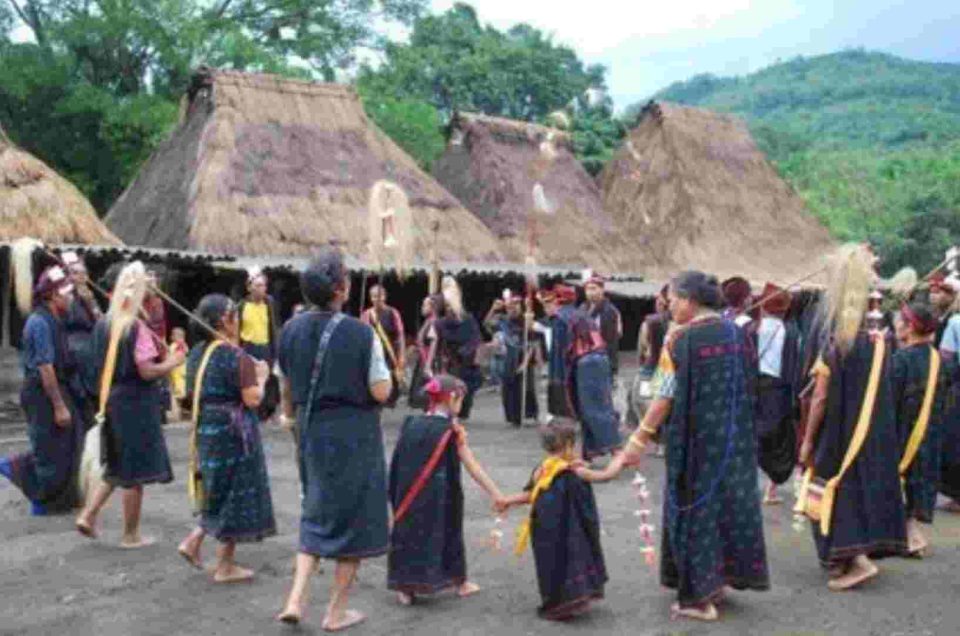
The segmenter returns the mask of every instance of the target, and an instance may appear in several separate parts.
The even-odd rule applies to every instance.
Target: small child
[[[900,475],[903,481],[906,505],[908,549],[909,555],[923,557],[930,545],[920,528],[921,523],[932,524],[940,474],[940,460],[941,430],[946,390],[947,372],[932,344],[938,322],[930,305],[924,302],[914,301],[903,305],[895,321],[896,335],[902,347],[893,355],[893,390],[896,407],[898,433],[901,445]],[[935,366],[937,375],[930,377]],[[923,408],[929,399],[928,409]]]
[[[479,587],[467,579],[463,530],[464,507],[461,480],[461,464],[495,502],[504,502],[501,493],[476,459],[468,445],[466,431],[456,419],[468,389],[460,379],[444,374],[431,379],[424,387],[428,402],[427,414],[408,416],[405,420],[391,461],[389,483],[389,495],[394,513],[390,552],[388,556],[388,588],[397,592],[401,605],[411,605],[416,594],[431,594],[454,587],[460,598],[479,592]]]
[[[181,405],[186,396],[186,362],[170,372],[171,393],[170,420],[175,421],[181,420]],[[171,330],[171,341],[168,346],[168,352],[172,354],[179,351],[185,356],[190,352],[186,340],[186,334],[184,328],[176,327]]]
[[[521,554],[532,540],[539,588],[543,603],[537,612],[541,617],[550,620],[567,620],[588,610],[593,601],[603,598],[607,576],[600,540],[599,517],[591,486],[574,472],[576,466],[575,453],[578,426],[568,418],[556,418],[541,428],[542,444],[548,456],[535,470],[523,493],[510,496],[497,506],[502,510],[521,504],[531,504],[530,515],[519,528],[516,553]],[[588,479],[594,480],[589,472],[584,472]]]

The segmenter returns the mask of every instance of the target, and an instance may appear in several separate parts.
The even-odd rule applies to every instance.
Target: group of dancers
[[[587,305],[575,310],[575,289],[560,284],[539,295],[548,318],[536,324],[530,303],[509,294],[484,321],[508,348],[502,386],[506,420],[516,426],[524,418],[524,369],[541,350],[547,359],[549,422],[539,427],[545,455],[521,493],[505,495],[470,449],[467,431],[473,396],[480,384],[480,325],[464,308],[454,280],[424,301],[409,399],[422,413],[406,417],[388,468],[380,425],[381,407],[397,402],[407,356],[401,319],[379,287],[371,290],[372,307],[356,320],[341,311],[350,297],[350,276],[340,252],[330,247],[315,255],[299,276],[305,307],[281,327],[260,289],[251,312],[220,293],[204,296],[192,317],[207,330],[188,352],[166,346],[149,319],[157,285],[139,261],[118,270],[106,315],[95,308],[79,259],[45,269],[33,288],[36,304],[24,327],[22,403],[28,418],[31,452],[0,461],[0,472],[23,490],[36,514],[69,511],[84,503],[74,525],[84,537],[98,537],[98,514],[116,488],[123,490],[122,548],[135,549],[152,543],[139,530],[144,486],[174,479],[162,428],[165,402],[162,380],[185,364],[184,383],[192,418],[187,486],[199,522],[177,548],[189,566],[203,568],[201,549],[207,534],[218,542],[214,582],[250,581],[255,572],[236,563],[236,544],[262,540],[277,533],[259,424],[275,364],[281,421],[290,426],[296,442],[302,504],[294,579],[278,621],[299,624],[307,607],[309,584],[321,558],[336,561],[331,592],[322,628],[337,632],[365,619],[349,606],[350,590],[362,560],[388,554],[387,584],[404,606],[449,588],[463,598],[480,589],[466,575],[461,466],[487,494],[498,515],[520,505],[529,507],[517,532],[516,552],[532,546],[545,619],[566,620],[580,614],[604,594],[607,575],[600,539],[600,515],[591,487],[639,463],[647,447],[659,442],[666,450],[660,573],[662,584],[678,591],[673,615],[712,622],[728,589],[766,590],[770,587],[758,484],[761,467],[775,484],[785,482],[799,464],[805,473],[796,512],[810,518],[816,549],[832,590],[851,589],[877,574],[876,556],[924,555],[930,547],[918,524],[931,522],[938,489],[955,496],[950,485],[960,462],[954,437],[960,318],[950,316],[960,285],[943,276],[904,292],[894,317],[878,315],[876,260],[868,247],[851,244],[834,256],[827,295],[800,316],[787,291],[769,285],[755,304],[746,282],[690,271],[678,274],[662,292],[657,311],[642,327],[637,429],[623,442],[612,397],[621,319],[603,295],[603,280],[589,279]],[[89,326],[90,338],[79,348],[69,342],[67,325],[79,311]],[[95,467],[80,467],[88,428],[101,440]],[[775,487],[767,489],[766,503],[779,502]],[[601,455],[612,456],[604,467],[592,462]],[[259,318],[245,329],[245,313]]]

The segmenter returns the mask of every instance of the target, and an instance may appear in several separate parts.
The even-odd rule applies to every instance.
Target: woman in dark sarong
[[[566,418],[558,418],[542,428],[542,442],[548,456],[534,471],[523,493],[506,498],[497,504],[500,509],[527,504],[531,505],[530,515],[521,526],[515,551],[519,556],[532,543],[542,605],[538,609],[538,615],[549,620],[567,620],[588,610],[592,603],[603,598],[607,575],[600,539],[599,515],[591,486],[586,482],[597,479],[594,475],[585,474],[583,479],[573,471],[577,431],[575,423]]]
[[[68,347],[76,364],[83,391],[79,397],[83,400],[79,405],[84,417],[85,428],[89,429],[94,424],[95,402],[98,364],[95,358],[93,331],[97,322],[102,316],[102,312],[89,285],[88,273],[85,265],[74,252],[65,252],[62,259],[68,268],[75,291],[64,320]]]
[[[582,447],[583,457],[588,460],[598,456],[615,453],[622,445],[619,429],[619,415],[614,408],[612,397],[613,379],[607,348],[594,321],[586,313],[578,312],[571,321],[567,366],[569,370],[568,393],[573,410],[583,430]]]
[[[799,462],[813,470],[813,476],[824,485],[824,497],[812,528],[820,562],[830,572],[829,589],[836,591],[849,589],[875,576],[880,571],[870,558],[901,554],[906,547],[904,507],[897,467],[901,456],[898,436],[889,351],[884,334],[866,332],[863,327],[870,286],[875,278],[872,255],[863,245],[848,245],[841,249],[831,269],[831,280],[823,323],[829,325],[827,346],[814,366],[815,387]],[[851,462],[845,460],[850,450],[857,451]],[[831,507],[829,493],[834,487],[835,497]]]
[[[523,315],[523,297],[512,295],[502,300],[498,299],[494,303],[484,322],[489,332],[497,334],[504,346],[505,353],[500,386],[504,417],[508,424],[518,428],[522,426],[524,419],[538,419],[539,409],[536,392],[536,361],[540,346],[541,338],[532,328],[528,330],[525,344],[524,339],[525,319]],[[524,365],[528,369],[524,373]]]
[[[895,321],[896,334],[901,346],[893,358],[893,388],[899,439],[901,446],[900,473],[903,480],[906,506],[908,549],[911,555],[923,556],[929,544],[920,527],[919,523],[932,524],[940,474],[940,440],[948,375],[931,343],[938,323],[928,303],[914,301],[902,308]],[[928,390],[932,390],[929,407],[925,409]],[[931,383],[931,371],[934,365],[938,370]]]
[[[960,314],[954,313],[941,324],[942,332],[939,345],[942,362],[948,377],[948,384],[942,421],[940,481],[939,492],[951,499],[944,509],[950,512],[960,514]],[[931,300],[938,299],[942,305],[952,299],[956,310],[957,296],[944,283],[935,281],[931,282]],[[934,284],[936,284],[938,297],[933,296]]]
[[[670,311],[679,328],[668,340],[657,374],[658,394],[627,447],[600,475],[606,480],[640,459],[643,449],[667,421],[665,434],[667,471],[664,491],[661,583],[678,591],[679,601],[672,606],[674,615],[713,622],[720,616],[716,605],[727,587],[762,591],[770,588],[760,503],[757,493],[757,452],[749,374],[755,369],[747,333],[717,313],[723,302],[717,279],[699,272],[684,272],[671,282]],[[591,474],[583,468],[579,474]]]
[[[445,305],[442,294],[435,294],[425,298],[422,304],[421,312],[424,322],[418,332],[416,340],[417,356],[408,398],[408,405],[414,409],[426,409],[428,402],[427,398],[423,391],[424,385],[432,378],[439,368],[439,359],[437,355],[438,337],[436,327],[437,318],[443,315]]]
[[[24,380],[20,398],[26,417],[31,451],[8,458],[0,458],[0,473],[12,481],[31,502],[31,513],[36,516],[70,511],[80,503],[77,475],[81,459],[84,428],[77,395],[82,392],[61,320],[67,311],[73,289],[67,276],[60,267],[52,267],[42,274],[33,292],[37,304],[24,325],[20,357]]]
[[[104,482],[95,491],[76,521],[76,529],[85,536],[95,538],[97,516],[115,488],[123,488],[123,532],[120,545],[124,548],[139,548],[152,544],[154,540],[141,537],[140,522],[144,486],[153,483],[170,483],[173,476],[162,427],[166,405],[162,399],[162,383],[172,370],[184,362],[184,355],[177,353],[167,356],[166,345],[138,317],[147,288],[147,274],[139,260],[123,268],[112,294],[110,312],[95,328],[95,348],[99,367],[105,375],[113,367],[113,371],[102,432],[102,458],[105,465]],[[113,360],[108,359],[112,338],[117,338],[117,348]]]
[[[389,493],[394,513],[394,519],[388,563],[388,588],[397,591],[400,604],[411,605],[415,594],[432,594],[454,586],[460,598],[475,594],[481,588],[467,580],[463,525],[464,506],[461,479],[461,462],[475,480],[495,502],[502,501],[502,494],[476,459],[468,445],[466,430],[455,419],[466,392],[466,385],[449,375],[440,375],[427,384],[426,391],[430,400],[427,415],[407,416],[396,445],[390,467]]]
[[[300,276],[302,292],[312,308],[291,320],[284,328],[280,338],[279,361],[290,402],[284,404],[285,416],[291,418],[296,406],[299,465],[303,497],[300,527],[300,542],[293,587],[278,620],[296,625],[303,616],[309,580],[320,558],[336,559],[334,586],[322,625],[325,630],[336,631],[363,621],[363,614],[347,608],[349,592],[362,559],[386,554],[388,543],[387,481],[379,406],[388,400],[393,385],[382,347],[370,326],[340,312],[349,295],[349,273],[339,252],[330,247],[311,260]]]
[[[276,533],[269,483],[256,410],[259,405],[269,370],[266,362],[256,360],[239,348],[239,324],[236,307],[225,295],[213,294],[202,298],[196,313],[222,335],[216,341],[198,343],[190,353],[187,363],[187,384],[193,398],[199,384],[198,412],[194,413],[194,457],[190,457],[195,507],[201,515],[200,525],[179,545],[178,552],[195,567],[201,568],[200,547],[207,533],[220,542],[217,565],[213,577],[216,583],[228,583],[253,579],[253,571],[236,565],[234,558],[237,542],[257,542]]]
[[[482,341],[482,335],[476,319],[464,310],[459,286],[453,278],[448,276],[443,279],[443,293],[445,309],[445,315],[437,321],[436,326],[439,340],[440,370],[457,377],[465,383],[468,391],[461,409],[460,419],[464,421],[469,420],[475,394],[482,384],[482,372],[476,362],[477,351]]]
[[[576,291],[567,285],[556,285],[553,290],[551,302],[545,302],[545,307],[548,317],[548,323],[551,335],[548,362],[548,384],[547,397],[549,414],[556,417],[572,417],[572,411],[567,395],[567,377],[566,358],[570,340],[570,324],[575,314]]]

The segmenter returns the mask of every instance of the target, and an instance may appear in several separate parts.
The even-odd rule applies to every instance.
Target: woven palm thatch
[[[623,231],[640,240],[653,262],[645,274],[663,277],[682,269],[697,268],[724,277],[742,274],[756,281],[770,280],[787,283],[816,269],[822,256],[834,247],[826,229],[808,212],[795,192],[783,181],[754,142],[744,123],[733,117],[694,108],[650,102],[642,112],[638,125],[600,175],[603,205]]]
[[[367,119],[357,94],[347,86],[305,82],[275,76],[200,68],[183,101],[181,122],[170,138],[160,146],[107,216],[108,225],[128,243],[176,249],[193,249],[248,256],[301,256],[333,241],[361,260],[369,254],[367,232],[368,199],[371,186],[382,178],[396,183],[409,197],[418,254],[425,255],[433,239],[430,228],[434,219],[440,222],[437,251],[441,259],[501,260],[500,251],[492,234],[452,196],[418,168],[415,162]]]
[[[120,245],[119,241],[98,218],[93,207],[78,189],[40,160],[14,145],[0,128],[0,241],[11,241],[28,236],[50,244],[72,243],[110,245]]]
[[[627,240],[617,234],[611,218],[603,211],[598,186],[574,156],[569,136],[565,133],[535,124],[473,114],[457,113],[451,121],[447,150],[433,166],[433,176],[488,226],[500,239],[508,258],[518,261],[526,258],[528,242],[527,222],[530,214],[543,205],[544,197],[552,215],[536,214],[539,252],[536,259],[541,263],[587,265],[610,271],[636,270],[643,262],[636,249],[631,249]]]

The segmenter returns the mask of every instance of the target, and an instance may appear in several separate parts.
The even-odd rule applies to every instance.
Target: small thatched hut
[[[500,260],[500,251],[492,234],[367,118],[356,93],[346,86],[305,82],[274,76],[199,69],[183,102],[181,124],[144,165],[136,179],[108,213],[107,223],[126,243],[177,249],[190,249],[240,255],[301,255],[334,241],[351,254],[363,258],[367,251],[367,209],[370,186],[382,178],[399,184],[408,196],[417,233],[417,251],[425,256],[433,241],[432,224],[438,221],[437,250],[439,258],[467,258],[480,261]]]
[[[119,241],[98,218],[93,207],[78,189],[40,160],[15,146],[0,127],[0,243],[28,236],[50,244],[71,243],[118,245]]]
[[[437,180],[485,223],[501,239],[505,254],[512,260],[523,261],[528,249],[528,218],[534,208],[533,186],[539,182],[552,211],[551,216],[537,215],[535,229],[539,248],[538,261],[549,264],[567,264],[588,266],[609,271],[641,270],[644,262],[638,251],[630,248],[626,239],[615,231],[615,225],[603,209],[598,187],[573,154],[569,135],[554,130],[553,144],[556,152],[552,162],[544,161],[540,148],[551,131],[544,126],[481,115],[457,113],[449,125],[447,150],[433,166],[433,173]]]
[[[651,277],[664,277],[680,269],[697,268],[725,277],[740,274],[760,283],[766,279],[785,284],[816,269],[817,260],[833,245],[826,229],[805,210],[802,200],[780,177],[755,144],[745,124],[732,116],[671,104],[650,102],[642,112],[637,126],[600,176],[603,204],[621,230],[643,241],[644,249],[653,256],[654,266],[643,273]]]

